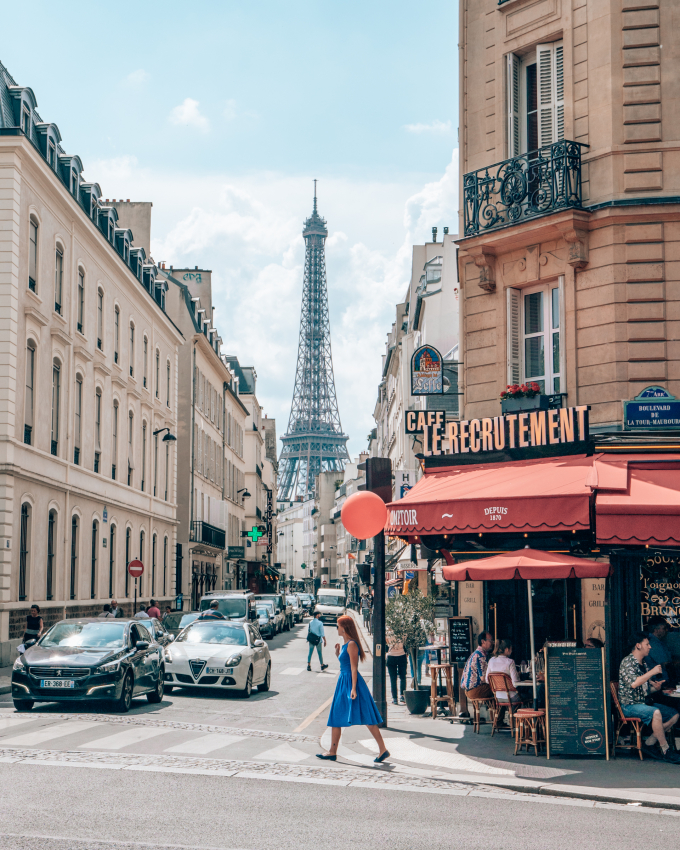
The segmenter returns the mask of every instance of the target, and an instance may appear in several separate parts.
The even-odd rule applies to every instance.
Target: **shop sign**
[[[407,434],[423,434],[423,453],[426,457],[443,455],[480,454],[518,449],[545,448],[558,449],[560,445],[574,444],[587,441],[589,436],[589,417],[587,405],[547,410],[535,410],[485,418],[446,422],[445,411],[406,411],[405,428]]]
[[[430,395],[443,394],[443,360],[439,351],[431,345],[423,345],[414,351],[411,362],[411,395]]]
[[[664,388],[656,386],[649,386],[633,400],[624,402],[624,426],[625,430],[676,428],[680,427],[680,402]]]
[[[643,562],[641,570],[641,614],[644,621],[653,616],[664,616],[671,628],[678,628],[680,624],[680,558],[657,554],[648,558]]]
[[[227,558],[231,559],[245,558],[245,547],[241,546],[229,546],[227,552]]]
[[[395,478],[394,490],[395,494],[395,500],[401,499],[416,483],[416,470],[396,470],[394,474]]]

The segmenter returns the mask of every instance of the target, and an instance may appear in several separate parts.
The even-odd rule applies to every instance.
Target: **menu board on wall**
[[[472,653],[472,617],[457,616],[449,618],[449,627],[450,663],[454,665],[464,666],[467,660]]]
[[[578,648],[571,646],[546,646],[545,651],[547,730],[547,757],[562,755],[595,755],[609,757],[609,747],[607,721],[607,702],[604,649]]]

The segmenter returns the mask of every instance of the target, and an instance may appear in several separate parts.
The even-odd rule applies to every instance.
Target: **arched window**
[[[70,599],[73,600],[77,598],[77,580],[78,564],[79,542],[79,519],[77,515],[73,515],[72,519],[71,534],[71,547],[70,570]]]
[[[156,348],[156,355],[155,394],[156,398],[160,398],[160,351]]]
[[[101,455],[101,420],[102,398],[102,392],[100,388],[97,388],[95,395],[95,426],[94,467],[95,474],[101,471],[100,467]]]
[[[129,374],[134,377],[134,357],[135,351],[134,346],[135,332],[135,328],[133,323],[131,321],[129,331]]]
[[[140,530],[139,555],[139,560],[144,564],[144,553],[145,537],[145,533],[143,529]],[[139,595],[141,596],[143,592],[142,589],[143,578],[143,574],[139,578]]]
[[[118,365],[120,357],[119,355],[120,333],[120,311],[117,305],[114,311],[114,362]]]
[[[57,517],[57,512],[53,509],[49,511],[48,518],[47,551],[46,578],[46,599],[49,600],[53,599],[54,568],[55,560],[56,527]]]
[[[167,577],[168,555],[168,538],[166,535],[164,538],[163,555],[163,596],[167,595]]]
[[[132,472],[134,468],[133,445],[134,419],[134,415],[132,411],[129,411],[128,424],[128,451],[127,474],[127,485],[132,487]]]
[[[101,288],[97,291],[97,347],[99,350],[103,350],[103,304],[104,294]]]
[[[113,523],[110,528],[109,553],[109,585],[108,594],[109,598],[113,598],[114,594],[115,557],[116,555],[116,527]]]
[[[143,384],[144,388],[147,388],[148,382],[147,378],[148,372],[148,339],[145,334],[143,341]]]
[[[145,491],[146,462],[147,444],[147,424],[144,420],[142,427],[142,448],[141,471],[141,490]]]
[[[81,457],[82,414],[82,376],[76,375],[75,400],[75,410],[74,414],[75,418],[74,427],[74,464],[79,465]]]
[[[63,248],[57,244],[55,254],[55,305],[54,309],[57,314],[61,315],[62,309],[64,258]]]
[[[152,539],[152,559],[151,582],[151,590],[150,592],[153,597],[155,595],[156,581],[156,567],[157,545],[157,536],[154,532]]]
[[[153,479],[153,494],[155,498],[157,496],[158,482],[158,477],[159,435],[156,433],[154,433],[153,438],[154,438],[153,461],[154,470]]]
[[[79,333],[84,334],[84,296],[85,278],[84,271],[79,267],[78,272],[77,299],[77,329]]]
[[[31,446],[33,442],[32,436],[34,424],[34,408],[35,354],[35,344],[30,340],[27,344],[26,355],[25,403],[24,422],[24,443]]]
[[[164,499],[167,503],[168,500],[169,479],[170,457],[170,443],[166,441],[165,446],[165,476]]]
[[[130,576],[127,568],[131,559],[131,527],[126,527],[125,548],[125,595],[127,599],[129,596],[129,582]]]
[[[18,595],[19,601],[25,600],[27,596],[27,586],[28,572],[30,564],[31,515],[32,511],[30,503],[24,502],[21,507],[20,526],[19,574],[19,580]]]
[[[90,587],[90,598],[92,599],[96,598],[97,561],[98,559],[98,533],[99,525],[97,520],[94,520],[92,524],[91,553],[91,564]]]
[[[30,291],[36,292],[37,288],[38,264],[38,223],[32,216],[29,221],[29,252],[28,275],[28,286]]]
[[[166,403],[167,407],[170,407],[170,396],[171,374],[171,369],[170,362],[168,359],[166,366]]]
[[[58,455],[59,441],[60,396],[60,363],[56,358],[53,362],[52,383],[52,404],[51,427],[51,454],[56,456]]]
[[[118,446],[118,423],[119,405],[117,399],[113,405],[112,432],[112,469],[111,476],[113,480],[116,480],[117,474]]]

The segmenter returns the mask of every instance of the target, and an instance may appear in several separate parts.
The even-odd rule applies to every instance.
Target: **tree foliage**
[[[407,593],[395,596],[388,600],[385,612],[385,620],[388,637],[393,637],[402,642],[405,650],[410,655],[414,671],[417,666],[418,649],[427,643],[429,634],[436,630],[434,619],[435,602],[433,597],[423,595],[414,583],[410,585]],[[415,689],[415,678],[413,685]]]

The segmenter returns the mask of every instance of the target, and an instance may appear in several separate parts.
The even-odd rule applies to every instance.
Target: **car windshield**
[[[193,624],[183,631],[176,641],[191,644],[226,644],[242,646],[247,646],[246,632],[243,627],[217,621],[211,622],[201,621]]]
[[[258,598],[258,602],[271,602],[277,607],[281,605],[281,597],[274,595],[269,595],[267,596],[261,596]]]
[[[317,600],[317,604],[322,605],[344,607],[345,603],[345,597],[338,595],[339,596],[331,595],[320,595]]]
[[[264,607],[265,607],[271,611],[274,612],[276,607],[273,601],[264,601],[260,604]]]
[[[287,596],[287,601],[288,603],[294,605],[292,606],[297,606],[298,604],[298,600],[297,598],[292,596]]]
[[[182,628],[195,620],[199,616],[197,612],[190,613],[174,612],[167,615],[162,624],[168,629]]]
[[[245,617],[247,610],[247,600],[243,597],[236,596],[230,597],[217,598],[219,612],[226,617]],[[200,610],[204,611],[210,608],[211,604],[216,598],[203,598],[200,603]]]
[[[268,615],[269,609],[265,608],[258,608],[257,611],[258,618],[262,618],[267,619]]]
[[[55,624],[43,637],[40,642],[42,648],[59,647],[106,648],[122,648],[125,644],[125,631],[126,627],[124,623],[119,624],[103,621],[104,622],[90,623],[64,622]]]

